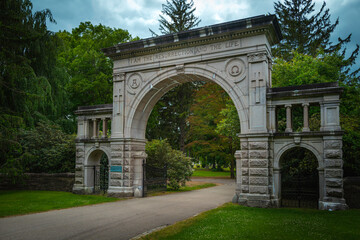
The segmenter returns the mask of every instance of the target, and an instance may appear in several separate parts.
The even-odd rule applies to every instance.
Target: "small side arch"
[[[96,147],[94,146],[86,151],[85,158],[85,166],[88,165],[90,165],[96,161],[98,160],[96,159],[100,160],[100,158],[104,152],[107,156],[109,160],[110,158],[110,154],[111,152],[109,148],[107,147]]]
[[[304,148],[308,150],[314,154],[318,162],[318,170],[320,170],[324,169],[323,157],[317,149],[309,144],[305,143],[296,144],[294,143],[289,143],[281,148],[276,154],[275,152],[274,163],[274,169],[280,170],[281,166],[280,165],[280,161],[283,154],[287,151],[293,148],[299,147]]]

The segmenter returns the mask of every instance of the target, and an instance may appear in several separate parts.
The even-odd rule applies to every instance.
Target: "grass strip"
[[[167,190],[168,191],[149,192],[147,195],[148,196],[158,196],[162,195],[175,193],[182,192],[197,190],[201,189],[206,188],[217,186],[217,184],[211,183],[206,183],[202,184],[193,186],[188,186],[180,187],[180,189],[176,190],[173,189],[168,187]]]
[[[208,170],[199,170],[197,169],[193,172],[192,177],[226,177],[230,178],[230,172],[228,171],[222,171],[220,172]]]
[[[118,198],[112,198],[104,196],[94,195],[79,195],[68,192],[50,191],[31,191],[13,190],[8,191],[0,191],[0,217],[25,214],[31,213],[40,212],[51,210],[68,208],[88,205],[101,203],[118,201]]]
[[[267,240],[280,239],[304,240],[323,239],[321,240],[344,239],[350,240],[360,239],[360,210],[334,211],[333,212],[308,209],[292,209],[288,208],[274,209],[251,208],[229,203],[218,208],[208,211],[197,216],[180,222],[143,237],[140,239],[175,239],[179,240],[184,239],[200,240],[207,239],[225,240],[232,239],[262,239]]]

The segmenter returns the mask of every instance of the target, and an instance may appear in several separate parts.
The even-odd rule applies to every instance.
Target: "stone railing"
[[[340,102],[339,97],[339,93],[341,93],[342,89],[337,83],[323,83],[321,84],[316,84],[277,88],[270,88],[267,94],[268,102],[267,100],[268,128],[270,133],[274,133],[276,135],[293,135],[294,131],[293,127],[292,112],[292,108],[300,106],[303,108],[303,128],[295,135],[306,135],[323,134],[320,132],[340,132],[341,130],[339,118],[339,106]],[[320,130],[311,131],[309,125],[309,108],[313,106],[320,106]],[[280,132],[278,129],[278,113],[281,108],[286,108],[286,127],[284,132]]]
[[[87,106],[82,106],[78,108],[78,110],[74,112],[77,116],[78,127],[77,136],[77,140],[85,141],[94,140],[107,140],[110,136],[111,132],[108,126],[111,126],[110,122],[112,118],[112,112],[113,108],[112,104],[105,104],[101,105]]]

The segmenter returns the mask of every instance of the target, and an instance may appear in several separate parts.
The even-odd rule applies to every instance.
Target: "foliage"
[[[344,88],[344,91],[342,95],[340,107],[340,119],[342,130],[344,131],[343,140],[343,149],[344,171],[344,176],[360,176],[360,116],[360,87],[353,86]]]
[[[24,214],[47,211],[51,210],[68,208],[73,207],[82,206],[106,202],[111,202],[118,201],[118,198],[114,198],[102,196],[88,195],[81,195],[73,194],[68,192],[46,191],[0,191],[0,217]]]
[[[148,121],[146,136],[148,140],[157,139],[168,139],[173,148],[185,151],[186,138],[189,127],[187,123],[187,119],[190,114],[190,108],[194,100],[193,96],[194,92],[203,83],[199,82],[191,82],[189,83],[185,83],[172,89],[160,99],[153,109]],[[198,25],[200,21],[198,19],[194,14],[193,1],[191,0],[188,4],[186,0],[172,0],[162,5],[163,10],[159,20],[161,34],[168,34],[188,30]],[[154,35],[158,35],[151,30],[150,30]]]
[[[176,150],[172,149],[169,143],[165,140],[152,140],[146,144],[147,164],[161,168],[165,165],[167,165],[167,172],[168,184],[172,189],[176,190],[180,188],[180,185],[184,185],[186,181],[189,181],[192,174],[191,159],[185,156],[183,152]]]
[[[162,4],[162,15],[160,15],[159,23],[160,23],[159,29],[162,34],[167,34],[185,31],[197,26],[200,22],[199,18],[194,15],[196,8],[192,8],[194,4],[192,0],[188,3],[187,0],[170,0],[172,1],[166,0],[166,4]],[[150,30],[153,35],[158,35],[151,30],[151,29]]]
[[[1,113],[13,115],[24,119],[24,123],[28,126],[33,126],[36,121],[45,117],[54,120],[63,117],[66,106],[65,90],[60,86],[68,81],[62,68],[58,66],[56,58],[57,52],[57,46],[61,44],[56,36],[51,32],[47,30],[46,21],[55,22],[52,16],[51,11],[47,9],[32,13],[32,3],[28,0],[5,0],[1,2],[0,27],[0,86],[0,97]]]
[[[65,68],[70,77],[70,81],[66,88],[68,92],[71,105],[71,111],[75,111],[78,106],[87,105],[103,104],[112,102],[112,71],[113,65],[112,61],[101,52],[102,48],[112,46],[122,42],[133,40],[130,34],[125,30],[107,27],[100,24],[95,26],[88,22],[81,22],[79,26],[73,29],[71,33],[63,30],[56,35],[63,40],[64,45],[59,54],[58,59]]]
[[[317,159],[312,152],[304,148],[297,147],[289,150],[282,155],[280,165],[281,163],[281,181],[284,183],[291,183],[293,177],[306,177],[317,176],[318,172],[317,167],[318,169],[318,163]]]
[[[61,131],[59,127],[48,122],[44,122],[40,121],[36,127],[36,128],[24,131],[21,135],[21,139],[20,141],[23,148],[23,151],[27,153],[23,159],[22,164],[27,172],[40,173],[51,173],[74,172],[75,164],[75,143],[74,145],[75,136],[68,135]]]
[[[296,50],[292,51],[293,57],[290,61],[286,61],[282,58],[276,58],[274,62],[272,77],[272,81],[273,87],[279,87],[318,83],[329,82],[338,82],[342,76],[340,71],[341,67],[340,68],[342,57],[335,54],[326,54],[319,52],[316,56],[312,56],[300,53]]]
[[[220,112],[220,115],[224,117],[217,125],[216,131],[217,133],[227,137],[229,143],[230,149],[231,158],[230,165],[231,178],[235,178],[235,170],[234,172],[235,164],[235,159],[234,155],[236,150],[240,144],[240,140],[237,135],[240,131],[240,122],[239,118],[238,113],[235,106],[231,100],[229,98],[225,108]]]
[[[233,157],[232,150],[232,143],[227,136],[221,135],[217,132],[217,126],[224,117],[219,113],[225,108],[227,103],[230,101],[229,97],[221,87],[213,83],[207,83],[197,91],[195,97],[195,101],[191,108],[191,115],[188,119],[190,126],[188,137],[189,142],[186,146],[192,156],[197,159],[201,159],[206,162],[207,165],[211,165],[215,168],[221,168],[223,165],[227,167]]]
[[[150,140],[155,139],[167,139],[173,148],[183,151],[186,143],[186,135],[189,129],[187,122],[187,118],[190,114],[190,107],[194,100],[193,92],[198,88],[198,83],[186,83],[174,88],[164,95],[158,102],[153,109],[148,121],[146,133],[146,137]]]
[[[200,214],[192,218],[188,219],[154,232],[143,237],[140,239],[215,239],[219,240],[238,239],[261,239],[265,240],[270,239],[299,239],[304,240],[309,239],[360,239],[360,232],[356,229],[360,222],[360,211],[356,210],[338,211],[334,212],[305,209],[289,209],[285,208],[279,209],[246,207],[235,204],[227,203],[220,207]]]
[[[325,53],[331,53],[335,50],[339,50],[345,44],[349,42],[351,38],[351,33],[347,38],[343,39],[339,38],[339,42],[335,45],[330,42],[330,37],[339,23],[339,19],[336,20],[335,23],[331,23],[329,9],[326,9],[326,3],[324,1],[319,11],[315,13],[314,12],[315,3],[311,0],[286,0],[283,2],[279,1],[274,3],[275,12],[280,24],[283,36],[283,40],[273,49],[273,54],[277,57],[281,57],[287,61],[292,58],[291,51],[296,50],[300,53],[306,54],[312,56],[316,56],[319,49],[324,49]],[[358,46],[354,52],[358,52],[359,48]]]

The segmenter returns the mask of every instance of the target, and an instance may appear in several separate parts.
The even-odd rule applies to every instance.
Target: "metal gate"
[[[319,192],[319,181],[317,175],[310,175],[308,176],[294,176],[286,182],[282,182],[281,191],[281,207],[288,207],[311,208],[318,208]]]
[[[162,191],[166,191],[167,187],[167,168],[166,164],[165,166],[161,168],[147,164],[146,164],[144,159],[143,164],[143,196],[145,197],[147,194],[147,192]]]
[[[94,165],[93,168],[94,184],[93,193],[106,193],[108,189],[109,173],[109,167],[106,161],[106,164],[102,163],[101,165]]]

